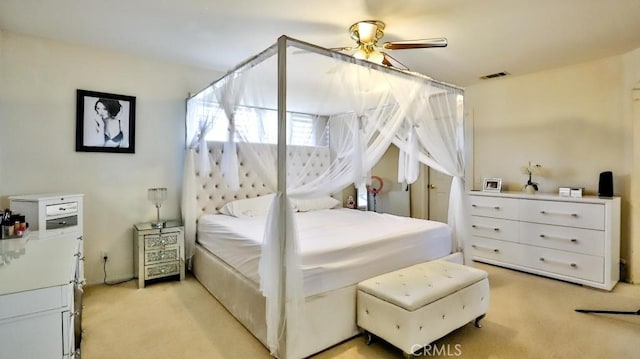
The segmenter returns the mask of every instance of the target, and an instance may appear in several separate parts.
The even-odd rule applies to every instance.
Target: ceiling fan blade
[[[409,70],[409,68],[404,64],[398,60],[387,53],[386,52],[382,52],[383,56],[384,54],[384,60],[383,58],[382,64],[387,66],[396,68],[402,70]]]
[[[386,42],[381,46],[385,49],[391,50],[414,49],[424,48],[443,47],[447,47],[448,43],[446,38],[432,38],[430,39],[414,40],[400,41]]]
[[[344,52],[354,50],[358,48],[356,47],[334,47],[332,48],[327,48],[327,50],[329,50],[339,52]],[[305,54],[311,53],[310,51],[299,49],[301,50],[295,50],[291,53],[294,54]]]
[[[340,52],[353,50],[357,49],[357,46],[351,46],[347,47],[338,47],[328,48],[328,50]]]

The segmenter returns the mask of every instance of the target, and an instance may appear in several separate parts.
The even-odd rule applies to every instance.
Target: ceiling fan
[[[353,47],[334,48],[331,50],[340,51],[356,51],[352,54],[355,58],[362,59],[392,67],[408,70],[406,66],[383,50],[398,50],[428,48],[439,47],[446,47],[448,43],[446,38],[434,38],[415,40],[385,42],[380,46],[377,42],[383,37],[385,26],[384,22],[377,20],[364,20],[353,24],[349,28],[350,37],[355,40],[357,45]]]

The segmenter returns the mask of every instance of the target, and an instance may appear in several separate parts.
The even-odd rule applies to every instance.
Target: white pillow
[[[259,216],[267,216],[269,209],[269,207],[275,195],[274,194],[270,194],[257,197],[238,200],[235,200],[227,203],[220,209],[220,213],[240,218],[254,217]]]
[[[336,199],[329,196],[322,196],[324,197],[311,198],[295,199],[291,199],[292,204],[293,208],[300,212],[314,211],[315,210],[330,209],[338,207],[342,203]]]

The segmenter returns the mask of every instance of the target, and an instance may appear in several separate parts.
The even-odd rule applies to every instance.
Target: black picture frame
[[[77,89],[76,116],[76,152],[135,153],[135,123],[136,97],[123,95]]]

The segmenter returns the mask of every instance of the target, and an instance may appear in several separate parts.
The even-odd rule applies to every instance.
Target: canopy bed
[[[355,296],[357,283],[383,273],[434,259],[463,263],[465,230],[468,219],[464,181],[462,107],[462,89],[423,76],[371,63],[282,36],[276,43],[187,100],[187,138],[182,209],[185,231],[186,253],[195,276],[233,315],[278,358],[306,357],[356,335]],[[370,183],[370,171],[392,143],[400,149],[398,181],[411,183],[417,179],[419,162],[452,176],[448,224],[342,208],[341,201],[331,198],[351,185],[360,188]]]

